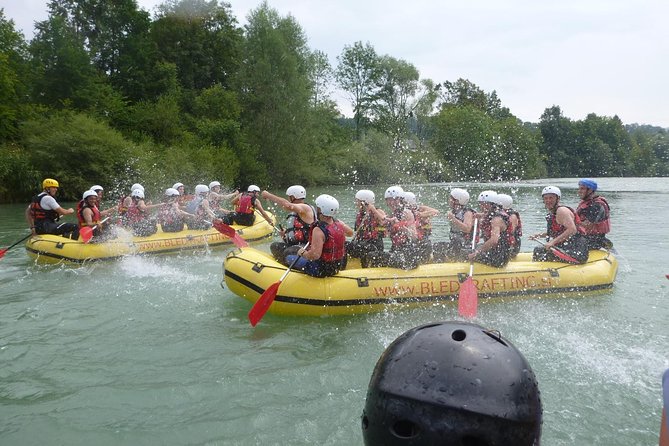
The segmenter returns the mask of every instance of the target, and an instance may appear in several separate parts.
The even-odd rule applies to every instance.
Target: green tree
[[[23,37],[15,28],[14,22],[5,18],[3,9],[0,9],[0,142],[15,138],[18,132],[18,125],[22,116],[22,100],[25,96],[27,89],[26,83],[28,70],[27,61],[28,56],[26,43]]]
[[[565,177],[569,176],[576,171],[576,164],[578,160],[575,149],[573,124],[569,118],[564,117],[559,106],[553,106],[546,109],[542,115],[540,120],[539,127],[542,138],[541,153],[544,157],[547,168],[547,174],[551,177]]]
[[[359,41],[350,46],[345,46],[339,58],[335,76],[338,86],[349,95],[354,115],[356,139],[360,139],[365,125],[369,118],[369,114],[375,99],[378,82],[381,75],[380,59],[375,50],[369,43],[364,45]]]

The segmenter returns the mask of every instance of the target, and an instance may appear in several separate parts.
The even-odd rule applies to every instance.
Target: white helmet
[[[404,194],[404,189],[400,186],[391,186],[386,189],[386,190],[384,194],[384,198],[388,199],[389,198],[403,198]]]
[[[547,186],[543,188],[542,193],[542,197],[547,194],[555,194],[559,199],[561,196],[561,192],[559,188],[555,186]]]
[[[504,209],[509,209],[513,203],[513,200],[511,196],[507,194],[498,194],[497,197],[497,204],[499,204]]]
[[[417,201],[416,196],[414,193],[410,192],[404,192],[404,193],[403,197],[406,203],[410,205],[417,205]]]
[[[459,204],[463,206],[467,204],[470,198],[470,196],[468,192],[464,189],[460,188],[453,188],[450,193],[450,196],[457,200]]]
[[[90,189],[92,190],[88,190],[83,193],[82,199],[85,200],[89,197],[94,196],[97,198],[97,194],[94,190]]]
[[[481,192],[478,197],[478,202],[485,202],[497,204],[496,199],[497,193],[494,191],[490,190],[486,190],[486,191]]]
[[[131,192],[137,189],[144,191],[144,188],[141,184],[137,183],[136,183],[131,186]]]
[[[204,194],[209,192],[209,187],[206,185],[202,184],[198,184],[195,188],[195,193],[199,195],[200,194]]]
[[[365,202],[369,204],[374,204],[375,202],[375,194],[370,190],[360,190],[355,194],[355,198],[363,202]]]
[[[134,189],[131,193],[131,197],[135,197],[139,198],[144,199],[145,195],[144,194],[144,190],[142,189]]]
[[[260,192],[260,188],[256,185],[250,185],[247,190],[249,192]]]
[[[322,194],[316,198],[315,203],[318,208],[320,208],[322,214],[329,217],[334,217],[339,209],[339,203],[335,198],[330,195]]]
[[[165,191],[164,195],[168,197],[170,197],[179,196],[180,194],[178,190],[174,188],[167,188]]]
[[[89,189],[95,192],[100,191],[104,191],[104,188],[102,186],[98,185],[94,185]]]
[[[292,196],[296,199],[302,199],[306,198],[306,192],[305,188],[300,185],[294,185],[289,187],[286,191],[286,195],[288,196]]]
[[[213,189],[213,187],[220,186],[221,186],[221,183],[217,181],[213,181],[209,183],[209,189]]]
[[[174,189],[178,189],[180,187],[184,187],[184,184],[180,182],[175,183],[172,187]]]

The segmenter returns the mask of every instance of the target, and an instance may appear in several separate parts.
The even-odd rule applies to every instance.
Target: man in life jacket
[[[297,250],[305,245],[308,240],[310,226],[316,222],[317,218],[316,209],[305,202],[306,196],[306,191],[304,187],[300,185],[294,185],[287,188],[286,193],[287,199],[275,195],[265,190],[261,192],[261,197],[270,201],[278,205],[285,210],[289,212],[285,219],[285,227],[278,225],[279,229],[279,234],[282,239],[280,242],[273,242],[270,246],[271,253],[279,262],[287,265],[286,259],[286,255],[297,252]]]
[[[33,197],[31,202],[25,212],[25,216],[28,223],[33,234],[50,234],[59,235],[76,240],[79,236],[79,229],[77,224],[71,223],[57,223],[60,217],[66,215],[75,214],[74,208],[63,209],[54,198],[59,188],[59,183],[55,179],[47,178],[42,182],[43,192]]]
[[[196,230],[205,230],[211,228],[211,221],[217,217],[211,208],[209,204],[208,196],[209,192],[209,186],[202,184],[198,184],[195,188],[195,195],[191,201],[186,205],[185,210],[191,216],[187,222],[188,228]]]
[[[129,194],[123,196],[119,201],[117,208],[119,219],[118,223],[123,226],[127,225],[126,213],[133,202],[132,198],[132,194],[134,190],[138,189],[144,192],[144,188],[140,183],[136,183],[131,186]]]
[[[235,207],[235,211],[227,214],[221,218],[224,223],[229,225],[236,224],[243,226],[252,226],[255,221],[255,210],[257,209],[266,221],[273,227],[274,225],[272,219],[264,210],[258,198],[260,194],[260,188],[256,185],[250,185],[246,191],[240,194],[231,201]]]
[[[163,232],[179,232],[184,230],[185,220],[187,218],[192,217],[192,215],[180,209],[178,202],[178,199],[180,195],[178,190],[173,188],[166,188],[163,199],[158,212],[158,221],[160,224]]]
[[[498,203],[509,218],[510,230],[511,237],[509,237],[509,244],[510,258],[515,258],[519,252],[521,247],[522,231],[522,223],[519,212],[515,210],[511,207],[513,203],[513,198],[507,194],[498,194],[497,197]]]
[[[432,255],[432,244],[430,237],[432,230],[432,226],[431,219],[441,213],[436,209],[423,204],[419,204],[416,196],[413,192],[405,191],[403,198],[405,207],[413,213],[416,227],[417,239],[414,249],[418,263],[427,263],[430,259]]]
[[[607,201],[596,193],[598,186],[594,180],[590,179],[581,179],[579,182],[578,195],[581,200],[576,210],[580,220],[580,227],[584,229],[589,249],[595,249],[604,248],[609,249],[613,247],[612,243],[605,235],[610,232],[610,209]]]
[[[482,211],[474,216],[479,219],[478,230],[479,234],[485,242],[468,255],[468,260],[499,268],[504,267],[508,262],[510,257],[509,248],[509,233],[510,226],[507,214],[502,211],[497,200],[497,192],[488,190],[480,193],[478,197],[479,208]]]
[[[94,227],[93,231],[93,235],[98,242],[103,232],[103,225],[101,222],[102,212],[99,211],[98,204],[98,194],[92,190],[88,190],[83,193],[81,202],[79,202],[77,214],[79,225],[79,229],[86,226],[90,227]]]
[[[405,207],[404,196],[404,190],[399,186],[391,186],[383,193],[386,203],[390,210],[389,216],[377,208],[372,209],[378,219],[382,220],[392,244],[389,252],[372,252],[362,258],[362,267],[372,267],[385,266],[404,269],[413,269],[419,266],[415,248],[418,238],[415,218],[413,212]]]
[[[460,188],[454,188],[450,191],[448,201],[450,209],[445,216],[450,223],[449,242],[439,242],[434,245],[433,257],[436,262],[444,262],[465,261],[471,250],[471,244],[475,212],[472,208],[467,206],[470,199],[470,195],[467,190]]]
[[[346,243],[346,248],[348,256],[355,258],[363,258],[368,254],[374,252],[382,252],[384,248],[383,238],[385,234],[385,228],[383,225],[383,218],[379,219],[375,212],[375,195],[373,191],[364,189],[355,193],[355,203],[357,211],[354,227],[354,237],[352,241]]]
[[[127,224],[132,230],[134,235],[144,237],[152,235],[157,232],[157,224],[155,218],[151,217],[150,210],[161,205],[159,204],[155,204],[147,205],[144,200],[145,196],[143,190],[137,188],[132,191],[131,196],[132,201],[126,213],[126,218]]]
[[[296,255],[291,254],[286,257],[287,261],[291,263],[300,255],[294,267],[303,271],[311,276],[318,277],[333,276],[346,267],[346,254],[345,243],[347,234],[352,235],[354,230],[335,218],[339,208],[339,203],[335,198],[326,194],[318,196],[315,201],[318,217],[316,223],[311,226],[309,237],[309,246],[298,250]]]
[[[221,193],[221,183],[217,181],[212,181],[209,185],[209,192],[208,196],[209,204],[212,210],[217,216],[217,217],[221,217],[230,212],[229,210],[223,208],[222,204],[225,200],[232,199],[239,195],[239,191],[235,191],[229,194],[225,194]]]
[[[587,241],[583,235],[583,229],[579,227],[580,219],[574,210],[569,207],[560,204],[561,192],[559,188],[554,186],[547,186],[542,191],[542,197],[545,207],[549,212],[546,217],[548,231],[530,236],[530,240],[547,237],[548,241],[544,246],[536,247],[533,253],[533,261],[549,261],[566,262],[552,252],[550,248],[555,247],[575,259],[580,263],[587,263],[588,255]]]

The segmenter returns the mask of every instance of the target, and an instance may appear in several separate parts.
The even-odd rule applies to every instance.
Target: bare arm
[[[274,224],[271,217],[267,214],[263,208],[261,203],[259,199],[255,199],[255,206],[261,214],[266,221],[267,221],[273,228]]]
[[[26,221],[28,224],[30,229],[33,234],[35,233],[34,222],[31,206],[29,205],[26,209],[25,213],[25,217]]]
[[[557,223],[565,227],[565,231],[558,236],[546,243],[545,248],[547,249],[563,242],[576,233],[578,232],[576,227],[573,213],[566,207],[558,207],[556,214],[556,219]]]
[[[317,227],[313,229],[311,237],[310,244],[306,251],[303,248],[298,251],[298,254],[303,251],[302,257],[308,260],[316,260],[321,257],[323,245],[325,240],[324,234],[320,228]]]

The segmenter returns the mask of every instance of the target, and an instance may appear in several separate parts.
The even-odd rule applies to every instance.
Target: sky
[[[669,1],[665,0],[463,0],[268,0],[268,4],[282,16],[292,15],[303,29],[310,48],[326,53],[334,67],[344,47],[358,41],[371,44],[379,55],[387,55],[413,63],[422,77],[438,82],[467,79],[488,93],[495,90],[503,105],[523,121],[538,122],[545,108],[558,104],[565,116],[574,120],[583,120],[590,112],[602,116],[619,116],[624,124],[649,124],[669,128]],[[27,38],[32,39],[34,21],[45,20],[47,0],[0,0],[0,6]],[[248,13],[260,4],[260,0],[230,0],[231,9],[241,25],[245,24]],[[348,99],[343,93],[334,91],[331,97],[338,102],[343,113],[350,114]],[[140,7],[150,12],[163,0],[137,0]]]

